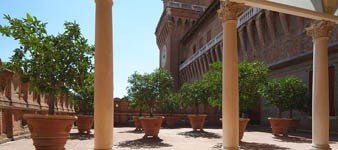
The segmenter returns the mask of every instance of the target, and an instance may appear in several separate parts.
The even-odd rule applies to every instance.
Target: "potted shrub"
[[[75,109],[78,115],[76,115],[78,119],[76,120],[76,124],[79,132],[80,134],[84,134],[85,132],[90,135],[90,129],[92,128],[94,120],[94,115],[93,117],[94,111],[94,73],[90,73],[86,79],[84,80],[84,84],[75,91],[73,98],[75,102]]]
[[[245,60],[240,63],[238,67],[239,75],[239,109],[241,118],[239,120],[239,138],[242,139],[243,135],[248,123],[250,120],[248,117],[248,113],[255,107],[260,104],[258,102],[260,98],[259,90],[261,86],[263,86],[266,81],[266,77],[265,77],[269,70],[263,62],[255,61],[250,62],[246,60]]]
[[[208,102],[209,92],[207,89],[207,84],[205,80],[198,80],[191,83],[184,83],[180,91],[182,95],[181,101],[183,105],[183,106],[188,107],[186,106],[193,107],[195,114],[189,114],[188,116],[189,122],[194,131],[198,130],[203,131],[205,120],[207,116],[206,114],[200,114],[199,106],[202,104],[207,104]]]
[[[291,120],[290,118],[282,118],[282,112],[287,111],[293,110],[294,109],[296,105],[295,101],[302,101],[306,94],[306,89],[301,80],[295,77],[289,76],[282,78],[277,78],[269,80],[266,85],[261,88],[260,91],[261,95],[266,99],[268,103],[274,106],[278,109],[278,118],[268,118],[270,122],[272,129],[272,134],[276,136],[278,135],[282,135],[287,136],[288,127],[289,127]]]
[[[14,54],[11,58],[11,62],[14,66],[15,70],[24,78],[28,79],[31,84],[32,88],[35,92],[48,93],[48,104],[49,108],[48,115],[40,115],[36,114],[24,115],[23,118],[27,121],[36,149],[63,149],[69,134],[69,132],[76,118],[75,116],[69,116],[55,115],[55,107],[57,96],[67,94],[81,84],[86,74],[92,67],[91,59],[93,56],[93,46],[89,46],[86,39],[81,34],[80,29],[78,24],[70,22],[64,23],[66,32],[56,35],[48,35],[46,29],[46,24],[28,14],[27,13],[26,18],[20,19],[12,18],[6,14],[4,18],[9,21],[9,26],[0,26],[0,32],[1,34],[19,41],[19,47],[14,50]]]
[[[130,108],[131,108],[135,110],[136,108],[139,112],[139,115],[135,116],[132,116],[135,127],[135,131],[143,131],[143,129],[141,123],[139,119],[139,117],[142,117],[144,108],[144,103],[142,102],[145,102],[140,99],[138,99],[134,98],[134,99],[130,101],[130,106],[129,104]]]
[[[256,106],[260,96],[258,92],[259,88],[266,82],[265,74],[266,75],[269,69],[262,62],[256,61],[251,62],[244,60],[239,65],[239,109],[241,117],[239,120],[239,138],[242,139],[245,130],[247,125],[250,120],[247,115],[249,111],[251,111],[252,107]],[[214,106],[218,107],[222,106],[222,63],[220,62],[216,62],[211,65],[211,70],[204,75],[204,80],[207,80],[208,84],[209,85],[207,89],[209,89],[211,94],[209,98],[209,103]]]
[[[180,106],[179,105],[179,101],[181,98],[181,94],[179,93],[171,93],[168,97],[164,98],[164,100],[161,104],[161,111],[166,114],[168,114],[165,117],[165,122],[169,128],[173,128],[175,125],[180,119],[179,117],[175,116],[174,115],[175,111],[179,110]]]
[[[139,112],[139,115],[137,116],[132,116],[135,127],[135,131],[141,131],[143,130],[142,125],[139,119],[139,117],[142,117],[144,109],[145,104],[144,95],[142,95],[142,87],[145,83],[144,76],[135,72],[135,73],[131,75],[128,79],[128,83],[131,85],[127,87],[127,91],[128,95],[124,97],[130,102],[130,107],[135,110],[136,108]]]
[[[160,104],[169,94],[172,89],[173,85],[173,79],[168,71],[161,69],[156,69],[155,71],[149,74],[139,75],[132,75],[128,81],[132,81],[128,87],[128,89],[133,89],[128,91],[128,97],[132,99],[136,99],[141,100],[144,105],[145,110],[149,113],[150,116],[144,117],[139,118],[141,122],[143,130],[144,130],[145,134],[143,138],[154,137],[152,138],[158,139],[158,135],[162,122],[164,118],[163,116],[154,116],[153,113],[157,107],[159,109]],[[136,76],[137,78],[133,78]],[[133,84],[138,83],[140,84]]]

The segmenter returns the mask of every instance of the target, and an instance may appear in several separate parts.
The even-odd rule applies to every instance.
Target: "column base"
[[[222,146],[222,150],[240,150],[240,147],[226,147]]]
[[[328,145],[330,144],[312,144],[311,148],[309,149],[312,150],[331,150],[330,146]]]

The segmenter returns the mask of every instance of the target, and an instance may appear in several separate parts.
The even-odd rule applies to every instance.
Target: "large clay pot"
[[[160,117],[139,117],[140,120],[144,131],[145,133],[144,137],[142,138],[154,137],[152,138],[158,139],[159,130],[160,130],[162,123],[162,122],[164,118],[163,116],[158,116]]]
[[[31,138],[33,139],[33,145],[35,146],[36,150],[65,150],[64,145],[65,145],[69,135],[70,129],[71,129],[74,122],[77,118],[76,116],[54,115],[46,115],[30,114],[26,114],[22,117],[27,121],[31,134]]]
[[[142,125],[139,119],[139,116],[133,116],[133,118],[134,124],[136,128],[135,131],[142,131],[143,130]]]
[[[180,119],[179,117],[175,117],[171,116],[169,117],[165,117],[165,123],[166,123],[168,128],[173,128],[175,125]]]
[[[88,134],[90,134],[90,130],[91,130],[93,124],[94,118],[92,115],[77,115],[78,119],[76,120],[76,124],[79,132],[80,134],[84,134],[85,131]]]
[[[287,118],[267,118],[269,119],[272,130],[272,134],[276,136],[283,135],[283,136],[287,136],[288,130],[289,125],[291,121],[291,119]]]
[[[249,118],[239,118],[239,140],[241,140],[242,139],[248,123],[250,120]],[[222,118],[220,118],[221,123],[222,122]]]
[[[249,118],[240,118],[239,121],[239,140],[241,140],[242,139],[248,123],[250,120]]]
[[[188,115],[188,117],[190,124],[194,131],[197,131],[198,128],[200,131],[203,131],[203,129],[206,117],[208,116],[204,114],[200,114],[198,115]]]
[[[296,130],[298,127],[300,123],[300,119],[291,119],[288,130],[291,131],[296,131]]]

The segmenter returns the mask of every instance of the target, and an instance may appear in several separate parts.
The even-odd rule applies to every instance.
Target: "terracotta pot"
[[[159,131],[161,127],[162,123],[162,122],[164,118],[163,116],[158,116],[160,117],[139,117],[140,120],[144,131],[145,133],[144,137],[142,138],[148,138],[149,136],[155,138],[155,139],[158,138]]]
[[[239,140],[241,140],[242,139],[248,123],[250,120],[249,118],[240,118],[239,121]]]
[[[22,117],[27,121],[31,135],[32,140],[33,138],[33,145],[35,146],[36,150],[65,150],[64,145],[65,145],[69,135],[70,129],[71,129],[74,122],[77,118],[76,116],[54,115],[48,115],[26,114]]]
[[[165,123],[166,123],[168,128],[173,128],[175,125],[180,119],[179,117],[175,117],[171,116],[172,117],[165,117]]]
[[[143,130],[142,125],[139,119],[139,116],[133,116],[134,124],[136,128],[135,131],[142,131]]]
[[[203,131],[203,129],[206,117],[208,116],[204,114],[200,114],[198,115],[188,115],[188,117],[190,124],[194,131],[197,131],[198,128],[200,131]]]
[[[93,123],[94,119],[93,121],[94,117],[91,115],[77,115],[78,118],[76,122],[78,130],[80,134],[84,134],[85,130],[87,134],[90,134],[90,130],[92,127]]]
[[[242,139],[248,123],[250,120],[249,118],[239,118],[239,140],[241,140]],[[222,122],[222,118],[218,119]]]
[[[280,135],[287,136],[288,130],[289,125],[291,121],[291,119],[287,118],[267,118],[269,119],[272,130],[272,134],[276,136]]]
[[[291,119],[289,126],[288,132],[289,131],[296,131],[296,130],[298,127],[300,123],[300,119]]]

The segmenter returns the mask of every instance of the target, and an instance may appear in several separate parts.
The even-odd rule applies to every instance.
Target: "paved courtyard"
[[[164,141],[142,140],[143,132],[133,132],[134,128],[128,127],[119,127],[114,129],[114,149],[120,150],[139,149],[184,150],[190,149],[201,150],[216,150],[221,149],[221,140],[222,133],[221,129],[205,129],[206,132],[202,133],[195,133],[189,128],[167,129],[161,129],[159,137]],[[296,133],[292,134],[288,137],[279,138],[275,138],[269,133],[268,129],[250,129],[245,134],[240,146],[244,150],[273,150],[277,149],[282,150],[291,149],[300,150],[309,149],[311,145],[310,133]],[[79,136],[76,129],[72,129],[70,138],[66,145],[66,150],[92,150],[93,147],[94,138],[92,134],[89,138],[84,136]],[[0,150],[34,150],[31,139],[23,139],[6,143],[0,145]],[[338,139],[333,137],[332,136],[330,145],[332,149],[338,149]]]

